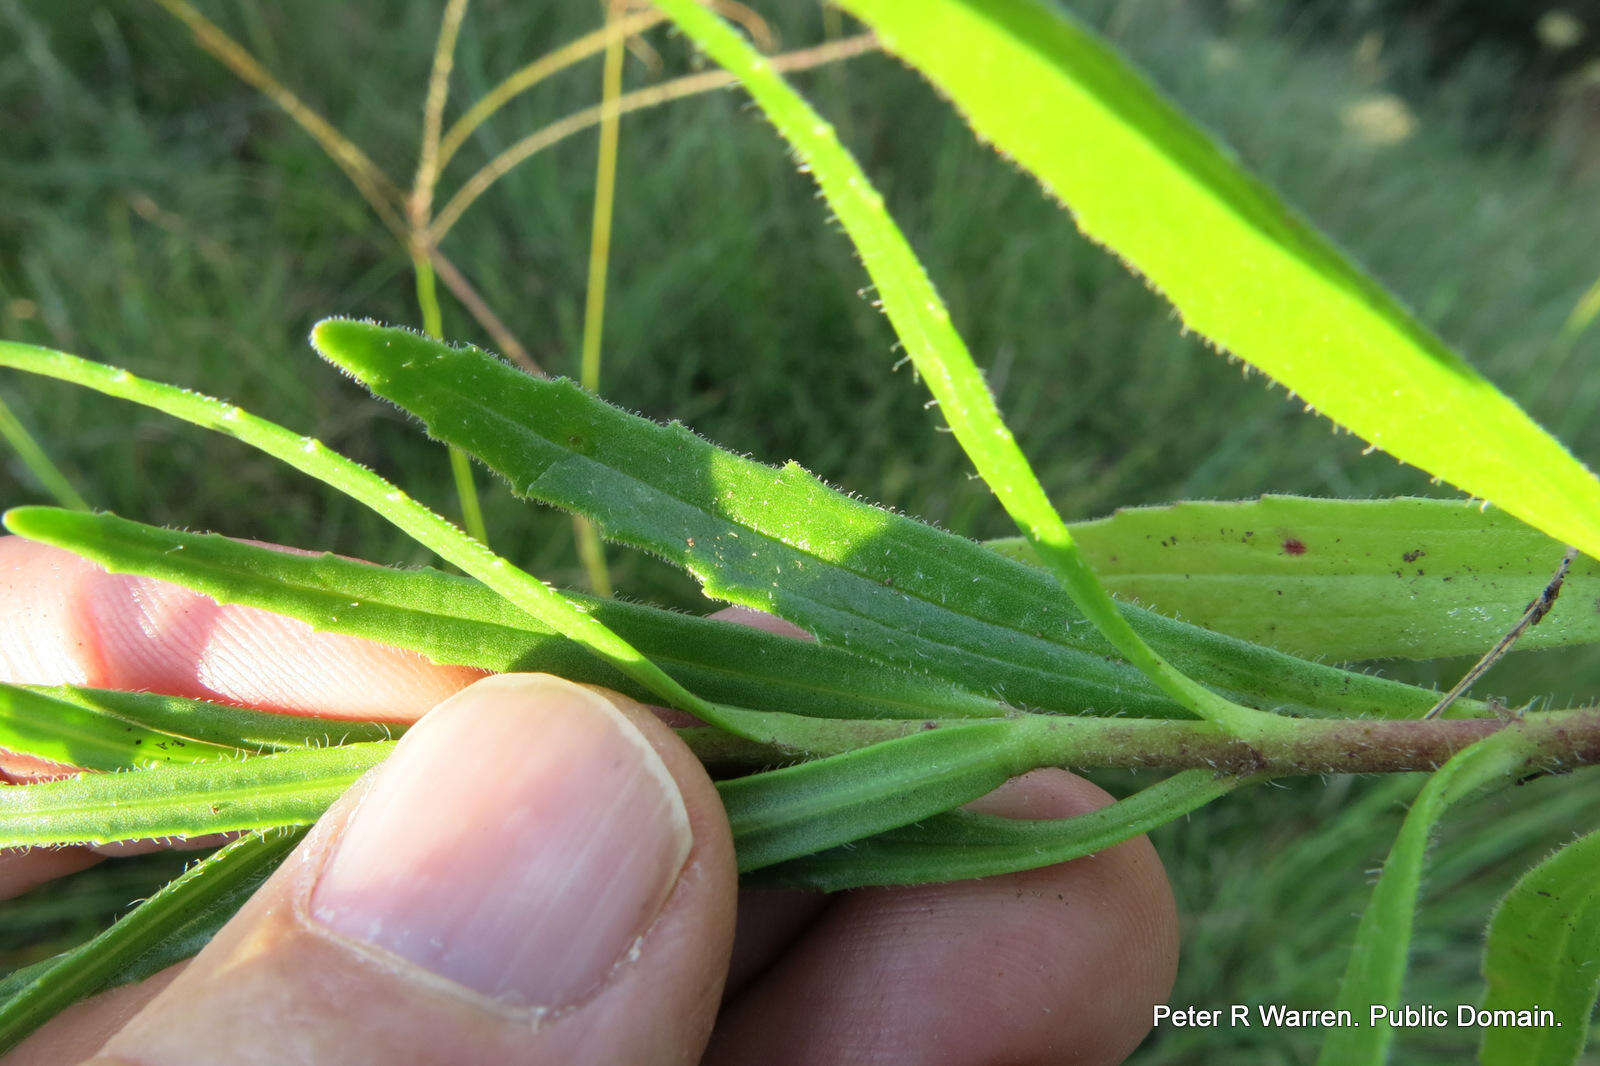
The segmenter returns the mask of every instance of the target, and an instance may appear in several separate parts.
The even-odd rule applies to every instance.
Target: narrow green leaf
[[[522,610],[591,650],[668,702],[707,723],[752,740],[791,745],[803,749],[818,733],[816,722],[781,714],[753,712],[704,700],[685,689],[608,628],[540,580],[514,566],[371,471],[335,453],[313,437],[302,436],[212,397],[137,377],[128,372],[54,350],[0,340],[0,365],[66,381],[140,404],[241,441],[333,487],[370,508],[423,545],[493,589]]]
[[[696,0],[654,0],[682,30],[741,83],[792,148],[802,167],[812,175],[858,252],[877,289],[880,303],[958,442],[990,488],[1081,611],[1125,659],[1186,709],[1241,734],[1286,729],[1282,722],[1230,700],[1188,677],[1147,644],[1096,578],[1004,422],[984,380],[924,269],[863,171],[824,120],[742,36]]]
[[[107,771],[139,769],[296,749],[393,739],[406,730],[405,724],[328,719],[257,711],[183,697],[64,686],[49,688],[0,684],[0,749],[85,769]],[[714,772],[748,772],[792,760],[794,753],[788,748],[745,740],[713,727],[695,726],[676,730],[693,752]],[[817,737],[816,755],[834,754],[946,720],[919,716],[906,723],[893,719],[852,720],[842,725],[830,744]]]
[[[196,837],[216,833],[312,823],[353,781],[392,752],[394,742],[378,741],[316,749],[299,749],[261,756],[173,765],[125,772],[89,773],[67,779],[0,789],[0,847],[75,844],[101,844],[129,840]]]
[[[747,884],[831,892],[876,885],[904,885],[990,876],[1032,869],[1094,854],[1180,817],[1232,791],[1240,782],[1205,769],[1180,773],[1099,810],[1070,818],[1031,820],[1012,819],[966,811],[950,811],[904,827],[766,867],[744,880]]]
[[[0,436],[8,442],[23,464],[46,491],[64,507],[88,511],[89,505],[11,410],[10,406],[0,399]]]
[[[1600,985],[1600,831],[1571,842],[1526,873],[1500,903],[1489,925],[1483,967],[1488,984],[1483,1010],[1510,1012],[1515,1024],[1517,1012],[1545,1009],[1553,1013],[1555,1025],[1493,1025],[1485,1027],[1479,1061],[1486,1066],[1566,1066],[1578,1060],[1586,1043]]]
[[[743,869],[753,869],[902,825],[971,800],[1057,753],[1054,748],[1041,756],[1025,718],[953,723],[896,736],[830,757],[719,783]],[[362,774],[391,753],[395,742],[369,742],[322,749],[297,749],[270,755],[165,766],[146,770],[96,774],[0,790],[0,847],[103,843],[310,824]],[[872,726],[870,722],[849,722],[840,728]]]
[[[10,975],[0,987],[0,1054],[8,1051],[54,1015],[88,996],[143,979],[198,952],[278,866],[305,833],[302,827],[246,835],[201,860],[99,935],[72,950]]]
[[[812,631],[818,639],[1026,707],[1077,714],[1092,711],[1168,717],[1185,712],[1133,668],[1112,660],[1116,652],[1063,597],[1051,577],[968,540],[838,493],[792,463],[778,470],[717,448],[679,425],[662,426],[623,412],[565,382],[535,379],[474,348],[451,348],[404,330],[330,319],[313,336],[320,352],[375,392],[422,418],[431,434],[474,454],[509,481],[514,491],[589,517],[611,538],[654,553],[694,573],[712,597],[766,610]],[[1206,682],[1272,709],[1417,718],[1436,703],[1437,693],[1298,659],[1130,607],[1130,622],[1177,665]],[[1468,704],[1457,713],[1482,712],[1482,704]]]
[[[1373,280],[1207,137],[1108,47],[1053,5],[1037,0],[841,0],[841,6],[874,28],[885,48],[921,71],[963,113],[977,135],[1029,171],[1072,212],[1082,231],[1120,256],[1178,308],[1186,326],[1269,374],[1329,418],[1399,458],[1493,503],[1555,538],[1600,557],[1600,484],[1582,464]]]
[[[1564,546],[1502,512],[1468,502],[1425,499],[1343,500],[1266,496],[1249,502],[1195,502],[1122,510],[1106,518],[1073,525],[1074,535],[1111,591],[1168,615],[1287,652],[1339,661],[1394,657],[1421,659],[1482,653],[1508,631],[1548,583],[1562,557]],[[1600,641],[1600,563],[1580,557],[1573,564],[1554,609],[1517,642],[1520,650]],[[1021,538],[989,542],[993,549],[1026,562],[1033,556]]]
[[[124,770],[219,759],[246,753],[264,753],[308,746],[388,739],[399,729],[379,724],[268,713],[211,702],[148,693],[102,690],[70,686],[48,687],[0,683],[0,749],[91,770]]]
[[[717,784],[732,827],[741,871],[753,870],[910,823],[977,798],[1029,768],[1026,739],[1016,720],[961,723],[900,738],[828,758]]]
[[[1506,779],[1526,766],[1537,751],[1516,727],[1501,730],[1463,750],[1434,773],[1410,809],[1359,924],[1354,945],[1334,1008],[1350,1011],[1357,1025],[1331,1030],[1322,1047],[1318,1066],[1378,1066],[1386,1060],[1394,1032],[1386,1017],[1371,1025],[1370,1010],[1379,1006],[1397,1007],[1408,959],[1414,915],[1428,845],[1438,820],[1451,805],[1480,788]]]
[[[648,701],[654,693],[551,628],[540,623],[476,580],[429,569],[394,569],[333,556],[289,554],[216,536],[160,529],[114,517],[31,506],[7,511],[3,521],[12,532],[83,555],[111,571],[161,578],[197,590],[221,602],[247,605],[298,618],[320,631],[346,633],[417,651],[437,661],[503,672],[540,671],[616,689]],[[844,649],[782,637],[746,626],[567,592],[573,601],[705,698],[745,707],[832,718],[1000,717],[1008,708],[946,680],[893,669]]]

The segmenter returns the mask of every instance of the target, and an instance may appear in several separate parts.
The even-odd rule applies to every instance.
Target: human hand
[[[490,677],[246,608],[224,606],[157,580],[111,576],[75,557],[17,539],[0,539],[0,679],[163,691],[297,713],[410,720],[436,708],[400,742],[396,754],[338,801],[272,878],[196,959],[70,1008],[4,1059],[5,1063],[245,1064],[604,1063],[1087,1063],[1120,1061],[1138,1042],[1170,988],[1177,953],[1174,905],[1157,857],[1144,837],[1075,863],[979,881],[835,895],[738,889],[730,833],[715,791],[698,762],[650,709],[619,695],[537,674]],[[985,811],[1019,817],[1065,817],[1108,802],[1101,790],[1061,771],[1035,771],[980,801]],[[95,861],[87,849],[18,852],[0,860],[0,895],[9,895]],[[53,768],[8,758],[7,776],[22,781]]]

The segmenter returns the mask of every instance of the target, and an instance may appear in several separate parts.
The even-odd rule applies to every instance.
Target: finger
[[[112,574],[72,553],[15,537],[0,537],[0,681],[40,684],[72,684],[159,692],[301,714],[408,721],[484,674],[481,670],[435,664],[419,655],[358,638],[315,632],[305,623],[247,607],[225,605],[161,580]],[[19,851],[0,861],[0,899],[95,862],[85,849]],[[16,784],[52,779],[74,771],[69,766],[0,750],[0,781]]]
[[[739,892],[734,943],[724,999],[732,1000],[764,973],[810,928],[827,906],[830,897],[820,893],[785,889],[743,889]]]
[[[434,710],[401,741],[394,756],[336,804],[280,870],[175,981],[108,1042],[94,1062],[170,1066],[194,1063],[478,1064],[572,1062],[684,1063],[696,1061],[715,1016],[731,943],[736,879],[731,836],[713,785],[687,748],[640,704],[543,675],[505,675],[480,682]]]
[[[66,1008],[0,1059],[4,1066],[61,1066],[65,1063],[77,1063],[92,1055],[180,973],[187,963],[174,964],[141,982],[112,989]]]
[[[756,609],[736,605],[720,609],[708,617],[762,630],[773,634],[806,640],[815,640],[806,630],[783,619]]]
[[[1171,892],[1154,851],[1143,837],[1089,858],[1016,875],[912,888],[861,890],[836,899],[794,947],[724,1010],[706,1060],[707,1064],[868,1063],[1113,1063],[1122,1061],[1149,1029],[1152,1004],[1164,1001],[1176,971],[1177,923]],[[994,813],[1031,818],[1071,816],[1104,806],[1111,798],[1090,783],[1061,771],[1039,771],[1018,780],[984,804]]]
[[[49,848],[7,849],[0,852],[0,900],[9,899],[49,881],[84,869],[98,861],[97,855],[85,848],[77,847]]]
[[[482,670],[436,664],[418,654],[352,636],[315,632],[307,623],[253,608],[220,604],[205,596],[157,579],[113,574],[69,552],[14,537],[0,538],[0,680],[39,684],[71,684],[145,691],[214,700],[284,713],[410,722],[430,707],[484,675]]]

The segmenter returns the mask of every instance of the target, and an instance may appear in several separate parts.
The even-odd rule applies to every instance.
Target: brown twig
[[[1577,548],[1568,547],[1554,575],[1540,595],[1531,602],[1522,616],[1513,626],[1462,678],[1437,704],[1424,715],[1424,719],[1436,719],[1459,698],[1485,673],[1507,653],[1524,632],[1538,624],[1553,607],[1560,592],[1572,563],[1577,555]]]
[[[597,29],[581,36],[528,63],[505,78],[469,107],[442,136],[435,161],[437,170],[445,168],[474,131],[510,101],[555,74],[604,51],[611,41],[624,38],[632,40],[664,19],[664,15],[652,9],[609,22]]]
[[[501,177],[537,153],[614,115],[622,115],[704,92],[725,88],[736,84],[735,76],[719,70],[681,77],[657,86],[624,94],[612,105],[595,105],[581,110],[533,132],[498,155],[469,179],[435,216],[429,236],[433,244],[441,240],[468,207]],[[772,57],[770,67],[781,72],[800,70],[876,51],[877,39],[869,33]]]
[[[234,72],[239,78],[260,91],[275,103],[311,136],[346,175],[388,228],[404,243],[407,228],[395,208],[404,198],[398,187],[349,139],[262,66],[247,50],[184,0],[154,0],[190,29],[198,45]]]
[[[1029,728],[1037,731],[1034,753],[1044,755],[1039,765],[1058,765],[1068,769],[1208,770],[1220,775],[1269,778],[1317,775],[1431,772],[1474,743],[1507,729],[1521,735],[1524,759],[1510,776],[1517,779],[1600,764],[1600,708],[1536,713],[1510,722],[1492,716],[1443,720],[1300,719],[1291,733],[1275,734],[1252,741],[1230,735],[1211,722],[1071,716],[1033,716]],[[685,731],[693,746],[712,743],[724,768],[765,768],[787,756],[781,750],[741,741],[729,742],[718,730],[692,729]],[[953,722],[901,722],[899,735],[957,724]]]
[[[422,207],[423,225],[415,228],[397,209],[406,205],[409,215],[416,211],[420,196],[404,197],[397,184],[348,138],[261,65],[241,44],[183,0],[154,0],[190,29],[198,45],[275,103],[323,148],[324,152],[343,171],[397,241],[408,253],[425,258],[436,270],[441,280],[505,355],[537,376],[544,376],[541,368],[455,265],[426,236],[426,215],[431,205],[431,186],[427,195],[428,207]],[[436,58],[425,125],[436,125],[435,112],[442,116],[444,87],[448,79],[448,64],[442,69]],[[434,163],[424,158],[418,172],[419,190],[425,179],[436,178],[439,165],[436,149]],[[465,0],[453,0],[454,16],[448,10],[441,38],[448,32],[453,45],[454,31],[449,23],[465,8]]]
[[[1114,768],[1207,768],[1229,774],[1287,776],[1338,773],[1396,773],[1434,770],[1464,748],[1492,734],[1511,728],[1526,739],[1530,770],[1547,772],[1600,763],[1600,709],[1587,708],[1555,712],[1541,712],[1509,722],[1494,716],[1440,720],[1299,719],[1292,731],[1249,741],[1230,735],[1213,724],[1151,719],[1103,719],[1053,716],[1041,728],[1058,734],[1066,766]]]
[[[439,170],[439,154],[443,114],[449,93],[450,76],[453,69],[455,45],[469,0],[448,0],[437,39],[424,110],[423,132],[412,193],[408,203],[408,211],[413,231],[425,231],[431,213],[432,201]]]

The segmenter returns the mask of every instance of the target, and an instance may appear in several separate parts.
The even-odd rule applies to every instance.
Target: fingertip
[[[731,942],[736,875],[730,833],[710,781],[682,743],[641,705],[551,677],[502,674],[469,688],[431,713],[399,743],[394,757],[337,803],[277,873],[170,988],[106,1045],[110,1055],[172,1064],[205,1061],[203,1032],[266,1029],[282,1034],[269,1046],[235,1048],[237,1062],[448,1063],[459,1066],[518,1061],[688,1062],[697,1057],[714,1019]]]

